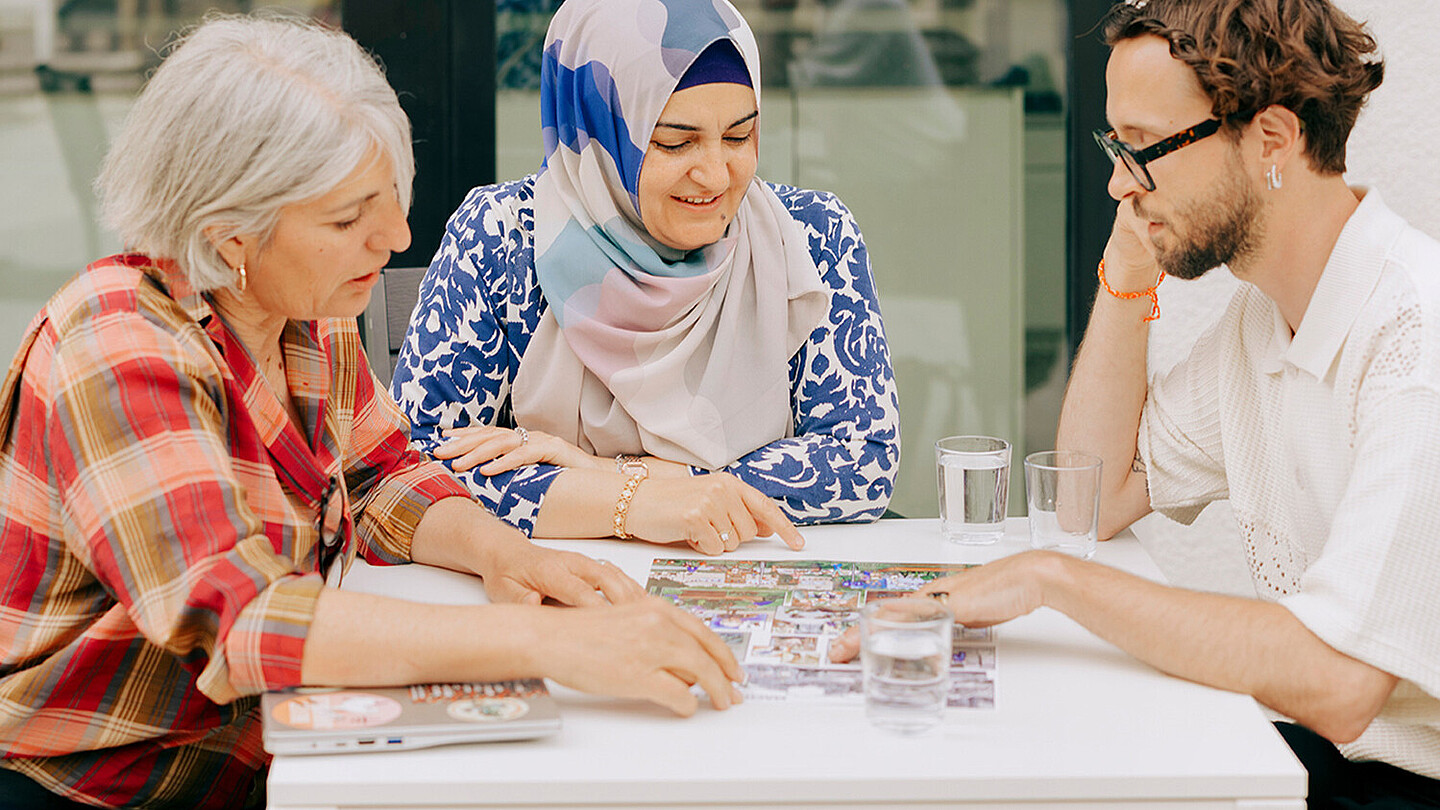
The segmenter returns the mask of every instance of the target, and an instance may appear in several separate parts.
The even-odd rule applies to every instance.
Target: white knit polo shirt
[[[1440,244],[1403,222],[1373,191],[1356,190],[1364,198],[1344,228],[1294,338],[1275,304],[1252,285],[1242,284],[1223,317],[1172,372],[1152,381],[1138,436],[1154,509],[1187,524],[1211,501],[1229,497],[1239,523],[1253,579],[1261,598],[1280,602],[1328,645],[1402,679],[1396,690],[1362,737],[1340,748],[1352,760],[1376,759],[1440,779],[1440,461]]]

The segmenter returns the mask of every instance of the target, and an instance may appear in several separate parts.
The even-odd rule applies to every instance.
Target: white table
[[[705,708],[688,720],[639,702],[588,696],[551,684],[565,716],[559,735],[538,741],[443,747],[421,751],[275,758],[269,777],[270,808],[524,808],[666,807],[741,808],[902,807],[913,810],[947,807],[1064,808],[1305,808],[1306,773],[1252,699],[1172,678],[1142,664],[1047,608],[1002,626],[998,634],[997,707],[992,710],[950,710],[939,729],[911,739],[870,728],[860,705],[750,702],[723,713]],[[805,557],[844,560],[981,562],[1026,548],[1025,522],[1012,518],[1005,539],[992,548],[964,548],[941,540],[935,520],[913,520],[807,528]],[[483,602],[483,590],[474,578],[420,566],[374,569],[359,563],[346,577],[346,587],[436,602]],[[610,559],[643,583],[653,556],[695,556],[679,548],[613,541],[538,541]],[[1127,532],[1100,547],[1097,560],[1158,580],[1159,572]],[[744,545],[736,558],[774,559],[794,556],[776,539]]]

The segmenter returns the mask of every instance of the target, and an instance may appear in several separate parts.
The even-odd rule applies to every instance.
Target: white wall
[[[1364,185],[1380,190],[1387,204],[1417,227],[1440,240],[1440,150],[1433,144],[1440,135],[1440,50],[1434,45],[1434,33],[1440,30],[1440,3],[1435,0],[1334,0],[1341,9],[1369,26],[1387,63],[1385,80],[1362,112],[1349,144],[1347,180],[1353,185]],[[1172,582],[1185,586],[1243,594],[1252,593],[1237,531],[1227,502],[1208,508],[1193,527],[1186,528],[1155,514],[1136,524],[1134,531]],[[1192,283],[1169,279],[1160,289],[1163,317],[1151,328],[1151,372],[1169,368],[1187,353],[1190,345],[1221,314],[1236,283],[1228,274],[1212,273]]]
[[[1440,149],[1435,145],[1440,135],[1440,48],[1436,48],[1435,35],[1440,29],[1440,3],[1435,0],[1337,0],[1337,5],[1361,22],[1367,22],[1387,62],[1386,78],[1361,115],[1350,143],[1347,176],[1352,184],[1370,185],[1380,190],[1389,205],[1417,227],[1440,240]]]

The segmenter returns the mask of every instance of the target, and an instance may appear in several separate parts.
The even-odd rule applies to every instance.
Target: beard
[[[1206,201],[1191,203],[1176,210],[1169,223],[1178,243],[1168,246],[1154,240],[1156,260],[1166,274],[1184,280],[1195,280],[1221,264],[1233,266],[1252,253],[1261,233],[1260,215],[1262,208],[1260,197],[1249,183],[1236,160],[1230,164],[1229,169],[1204,196]],[[1141,209],[1138,198],[1132,203],[1141,219],[1150,219]],[[1173,227],[1176,222],[1185,224],[1183,231]]]

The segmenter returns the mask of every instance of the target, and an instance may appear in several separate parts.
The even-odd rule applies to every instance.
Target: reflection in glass
[[[246,0],[165,0],[0,0],[0,188],[7,192],[0,196],[0,363],[8,365],[26,325],[54,291],[89,262],[120,249],[118,242],[96,224],[96,201],[91,187],[111,134],[117,130],[149,70],[159,63],[159,53],[172,32],[194,23],[208,11],[246,12],[252,4]],[[270,5],[339,24],[338,3],[297,1]]]

